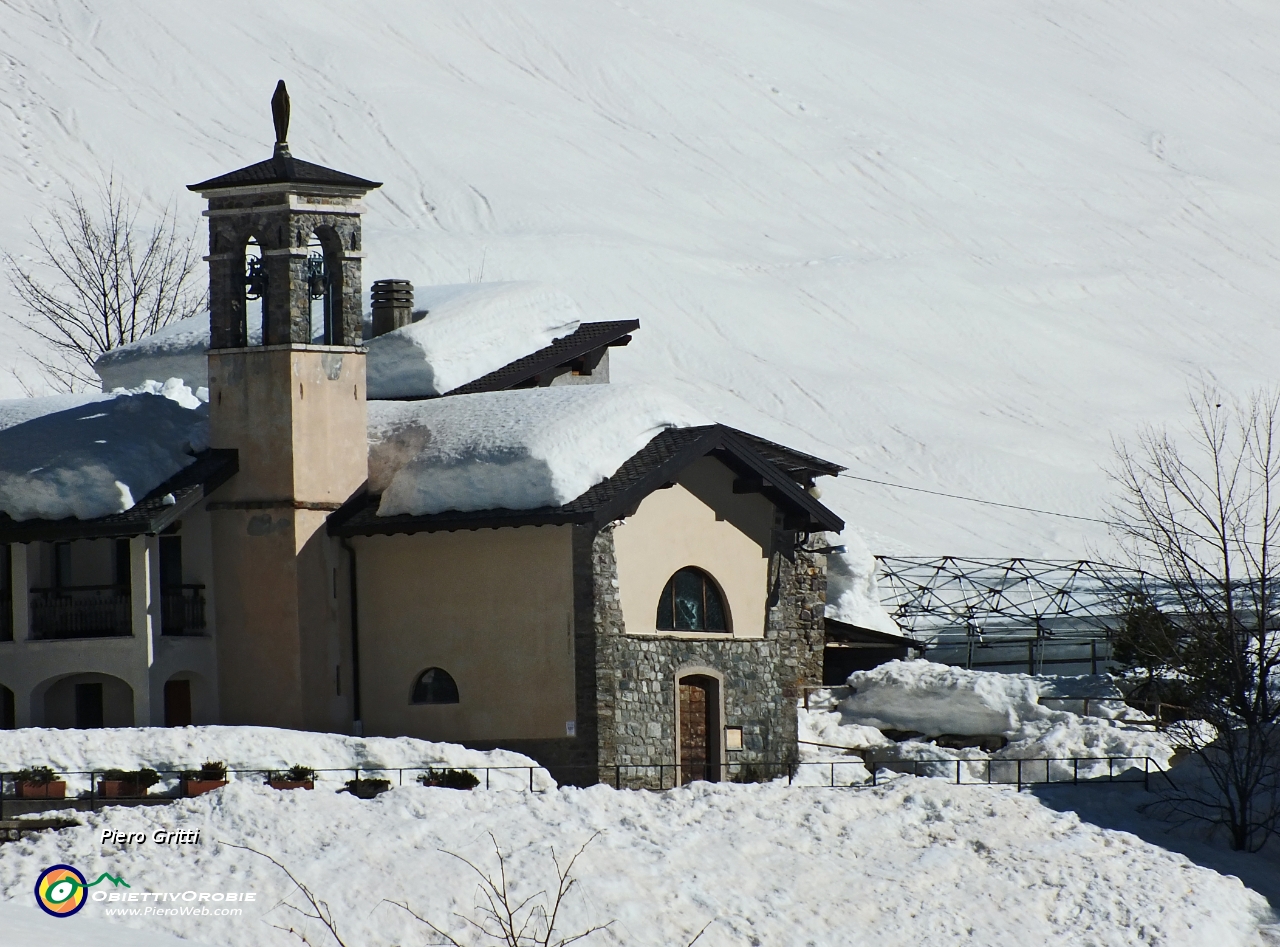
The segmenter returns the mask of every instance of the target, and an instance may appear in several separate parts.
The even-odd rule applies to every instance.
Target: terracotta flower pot
[[[183,779],[182,783],[183,795],[187,797],[195,797],[222,787],[227,785],[227,780]]]
[[[269,785],[276,790],[292,790],[297,789],[314,790],[314,780],[294,781],[269,779]]]
[[[65,799],[66,782],[62,780],[55,780],[45,783],[39,783],[20,780],[16,782],[17,796],[21,799]]]
[[[143,797],[148,794],[147,789],[134,782],[119,780],[104,780],[99,781],[98,794],[105,798],[130,798]]]

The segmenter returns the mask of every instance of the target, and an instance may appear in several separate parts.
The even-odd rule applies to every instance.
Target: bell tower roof
[[[271,158],[189,186],[189,190],[200,192],[229,188],[252,187],[275,184],[293,184],[358,189],[365,192],[381,186],[381,182],[375,182],[309,162],[294,158],[290,153],[287,141],[290,105],[284,81],[280,79],[272,99],[272,111],[276,134],[275,150]]]

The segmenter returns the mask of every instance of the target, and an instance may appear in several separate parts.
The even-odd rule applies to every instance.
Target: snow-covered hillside
[[[368,201],[366,278],[542,280],[570,294],[588,319],[640,318],[645,326],[611,368],[616,379],[661,382],[706,414],[848,463],[856,475],[1094,516],[1108,489],[1100,470],[1112,438],[1144,420],[1179,417],[1187,377],[1208,369],[1234,389],[1271,378],[1280,329],[1272,315],[1280,295],[1279,95],[1280,7],[1195,0],[1109,2],[712,0],[697,4],[528,0],[351,3],[225,1],[209,9],[160,1],[2,0],[0,17],[0,248],[23,251],[27,218],[39,219],[54,197],[111,171],[155,208],[169,201],[195,226],[201,206],[182,186],[269,155],[268,99],[278,77],[291,85],[294,154],[386,182]],[[1079,555],[1102,531],[1089,524],[985,507],[842,480],[825,495],[881,552]],[[22,333],[5,324],[0,363],[35,378],[15,346]]]

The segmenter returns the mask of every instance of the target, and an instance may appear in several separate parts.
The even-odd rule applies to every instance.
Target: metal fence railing
[[[1140,783],[1149,790],[1153,779],[1162,779],[1173,785],[1166,770],[1150,757],[1050,757],[1014,759],[879,759],[869,750],[842,748],[855,755],[847,759],[818,761],[732,761],[707,773],[716,781],[748,783],[785,779],[789,786],[816,788],[872,788],[904,775],[945,779],[957,785],[1006,785],[1020,789],[1034,785]],[[109,777],[107,769],[59,774],[54,787],[34,796],[30,788],[20,789],[15,773],[0,773],[0,820],[7,808],[31,811],[60,808],[97,809],[105,805],[148,805],[170,803],[197,793],[183,774],[192,770],[154,770],[158,781],[148,787]],[[453,767],[442,764],[432,767],[362,767],[315,769],[314,788],[343,791],[353,779],[371,795],[395,786],[412,785],[425,775],[451,769],[472,773],[479,789],[500,789],[539,792],[558,788],[558,782],[541,766],[477,766]],[[556,768],[564,783],[604,783],[619,788],[667,790],[687,781],[679,764],[622,764],[611,766]],[[225,781],[267,782],[272,775],[283,782],[282,767],[227,770]],[[206,790],[223,784],[224,780],[204,781],[195,788]]]

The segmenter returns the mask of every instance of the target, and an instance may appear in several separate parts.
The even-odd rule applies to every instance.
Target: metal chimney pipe
[[[413,298],[413,285],[407,280],[384,279],[373,282],[371,289],[372,332],[375,337],[410,324],[412,320]]]

